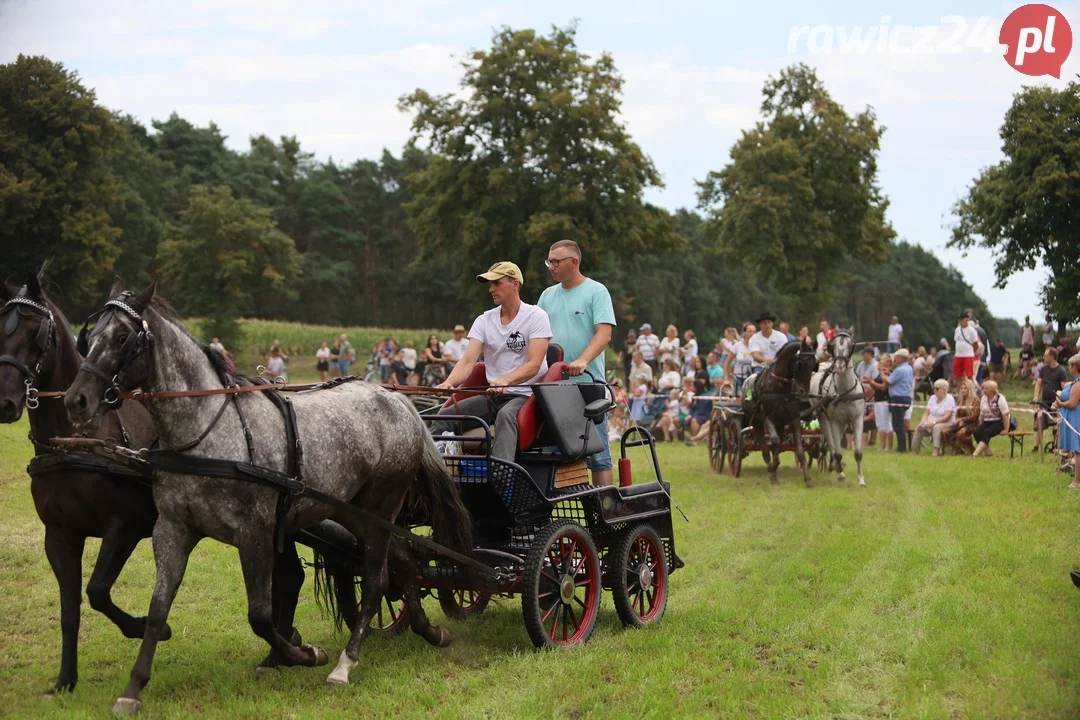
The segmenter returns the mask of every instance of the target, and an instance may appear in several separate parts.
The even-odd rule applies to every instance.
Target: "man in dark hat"
[[[757,318],[757,323],[761,330],[751,337],[749,343],[752,359],[752,369],[759,370],[771,364],[779,351],[787,341],[786,336],[774,330],[773,325],[775,318],[772,314],[766,311],[762,311]]]

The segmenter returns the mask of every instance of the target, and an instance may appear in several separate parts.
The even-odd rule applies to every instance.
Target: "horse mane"
[[[149,301],[149,307],[180,330],[185,335],[201,348],[211,365],[215,373],[225,385],[247,386],[266,383],[266,380],[231,371],[224,355],[214,350],[207,344],[194,337],[184,325],[178,313],[169,301],[163,297],[156,294]]]

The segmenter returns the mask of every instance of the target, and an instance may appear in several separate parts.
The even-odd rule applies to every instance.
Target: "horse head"
[[[59,339],[56,316],[41,286],[41,276],[29,272],[25,286],[17,288],[0,281],[0,325],[3,329],[0,333],[0,423],[16,422],[21,416],[23,407],[36,409],[39,380],[50,371],[54,363]]]
[[[79,335],[79,350],[86,358],[65,397],[65,405],[72,423],[78,426],[88,424],[106,411],[119,407],[121,393],[140,387],[149,379],[151,370],[153,337],[146,319],[157,285],[153,283],[137,295],[125,289],[122,281],[118,277],[110,293],[110,298],[98,313],[93,331],[88,334],[85,326]]]
[[[845,374],[850,368],[855,344],[853,338],[854,328],[838,329],[828,345],[828,351],[833,360],[833,371],[839,374]]]
[[[789,342],[780,349],[771,368],[772,375],[778,379],[787,382],[792,392],[803,394],[808,394],[809,390],[810,378],[817,369],[818,365],[813,341],[809,337]]]

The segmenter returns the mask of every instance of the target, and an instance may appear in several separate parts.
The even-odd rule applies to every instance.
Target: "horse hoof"
[[[320,647],[309,645],[305,645],[300,648],[313,657],[313,667],[323,666],[328,664],[328,657],[325,651]]]
[[[774,476],[770,478],[770,483],[773,485],[779,485],[778,478]]]
[[[325,686],[330,687],[336,687],[348,685],[348,681],[344,681],[337,679],[330,675],[325,682]]]
[[[138,699],[121,697],[115,701],[112,711],[114,715],[124,715],[131,716],[139,714],[141,710],[141,703]]]
[[[846,480],[846,476],[843,472],[838,475],[838,481],[841,482],[845,482]]]
[[[256,679],[263,679],[272,677],[280,674],[280,669],[261,665],[256,667],[255,674]]]
[[[172,631],[170,626],[166,623],[163,627],[159,635],[159,641],[166,641],[172,638]]]
[[[438,634],[438,638],[435,644],[438,647],[446,647],[450,645],[452,641],[451,633],[445,628],[437,626]]]
[[[862,478],[860,478],[858,482],[858,485],[862,487],[866,487],[866,483],[864,479]]]
[[[293,646],[300,647],[303,643],[302,637],[298,630],[293,626],[290,642]]]

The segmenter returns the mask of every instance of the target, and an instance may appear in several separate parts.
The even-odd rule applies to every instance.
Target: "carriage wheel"
[[[661,539],[651,525],[643,523],[633,527],[623,535],[611,550],[608,557],[613,557],[612,578],[612,595],[617,612],[625,627],[641,627],[658,621],[665,612],[668,597],[666,556]]]
[[[409,614],[404,600],[393,600],[384,596],[375,614],[372,618],[369,626],[372,630],[382,633],[397,634],[403,631],[409,624]]]
[[[718,410],[714,410],[710,420],[710,427],[708,437],[708,446],[709,450],[710,466],[715,472],[719,473],[724,470],[725,462],[725,453],[726,449],[724,445],[725,437],[724,431],[723,414]]]
[[[455,590],[439,590],[438,595],[439,603],[445,615],[452,620],[465,620],[483,613],[491,599],[491,595],[482,591],[453,589]]]
[[[575,646],[585,643],[593,632],[600,604],[601,574],[598,553],[592,538],[584,528],[570,520],[560,520],[550,524],[536,536],[526,558],[522,601],[525,624],[531,639],[537,647],[546,648]]]
[[[731,475],[736,478],[740,476],[742,460],[744,453],[744,446],[741,432],[742,428],[741,418],[733,417],[726,426],[727,434],[728,468]]]

